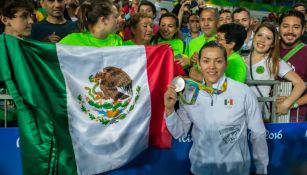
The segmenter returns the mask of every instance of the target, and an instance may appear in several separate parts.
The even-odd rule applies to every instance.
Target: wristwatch
[[[294,102],[294,105],[293,103],[292,108],[298,108],[299,106],[297,102],[298,101]]]

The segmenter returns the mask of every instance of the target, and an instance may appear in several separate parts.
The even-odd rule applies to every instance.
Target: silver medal
[[[176,92],[180,92],[184,89],[185,85],[185,81],[182,77],[178,76],[179,77],[175,77],[172,81],[172,86],[173,84],[176,88],[175,89]]]

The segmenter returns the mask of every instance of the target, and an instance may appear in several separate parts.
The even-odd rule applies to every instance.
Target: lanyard
[[[217,89],[210,87],[207,86],[197,82],[191,79],[187,78],[185,78],[185,84],[191,86],[195,88],[194,93],[190,102],[187,102],[186,100],[183,96],[182,92],[179,93],[179,97],[183,104],[190,105],[191,105],[195,104],[197,97],[199,93],[199,90],[202,90],[210,94],[211,95],[215,94],[218,95],[226,91],[227,89],[227,77],[225,80],[223,84],[221,89]]]
[[[300,43],[297,45],[288,52],[282,59],[286,62],[296,53],[304,47],[306,45],[304,43]]]

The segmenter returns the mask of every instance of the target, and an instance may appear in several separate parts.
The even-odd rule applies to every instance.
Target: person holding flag
[[[32,3],[28,0],[6,0],[2,2],[0,10],[0,28],[3,27],[4,33],[1,35],[7,34],[19,38],[23,39],[30,36],[33,22],[34,20],[34,7]],[[5,104],[1,99],[0,108],[0,126],[17,126],[17,122],[16,107],[13,100],[8,100]],[[7,90],[4,82],[0,81],[0,94],[7,94]],[[7,115],[5,118],[5,108],[7,108]]]
[[[24,38],[30,36],[33,22],[34,20],[34,7],[32,3],[30,1],[26,0],[19,1],[15,0],[5,0],[3,3],[3,7],[1,7],[2,14],[0,16],[0,25],[3,25],[4,33],[7,34],[20,38]]]
[[[250,153],[248,145],[248,128],[250,131],[250,140],[252,144],[253,159],[256,167],[256,174],[267,174],[268,156],[268,150],[265,135],[265,128],[261,116],[256,97],[247,85],[233,80],[224,75],[224,71],[227,65],[227,54],[225,48],[213,40],[204,45],[200,50],[199,64],[204,78],[202,84],[190,79],[185,79],[185,91],[179,93],[180,103],[179,109],[175,111],[174,106],[178,98],[176,90],[181,86],[170,85],[164,96],[165,112],[165,116],[166,124],[173,137],[178,138],[182,137],[188,134],[190,127],[193,140],[193,144],[189,154],[192,174],[209,174],[222,175],[226,174],[241,175],[249,175],[251,162]]]

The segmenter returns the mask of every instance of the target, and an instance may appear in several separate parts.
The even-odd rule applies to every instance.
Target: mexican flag
[[[172,79],[174,66],[173,55],[170,47],[166,45],[152,46],[136,46],[99,48],[70,46],[22,40],[3,34],[0,38],[0,81],[4,81],[17,107],[23,168],[23,174],[96,174],[109,171],[120,167],[129,162],[150,145],[166,148],[171,145],[171,137],[166,128],[163,118],[164,109],[163,102],[163,95]]]

